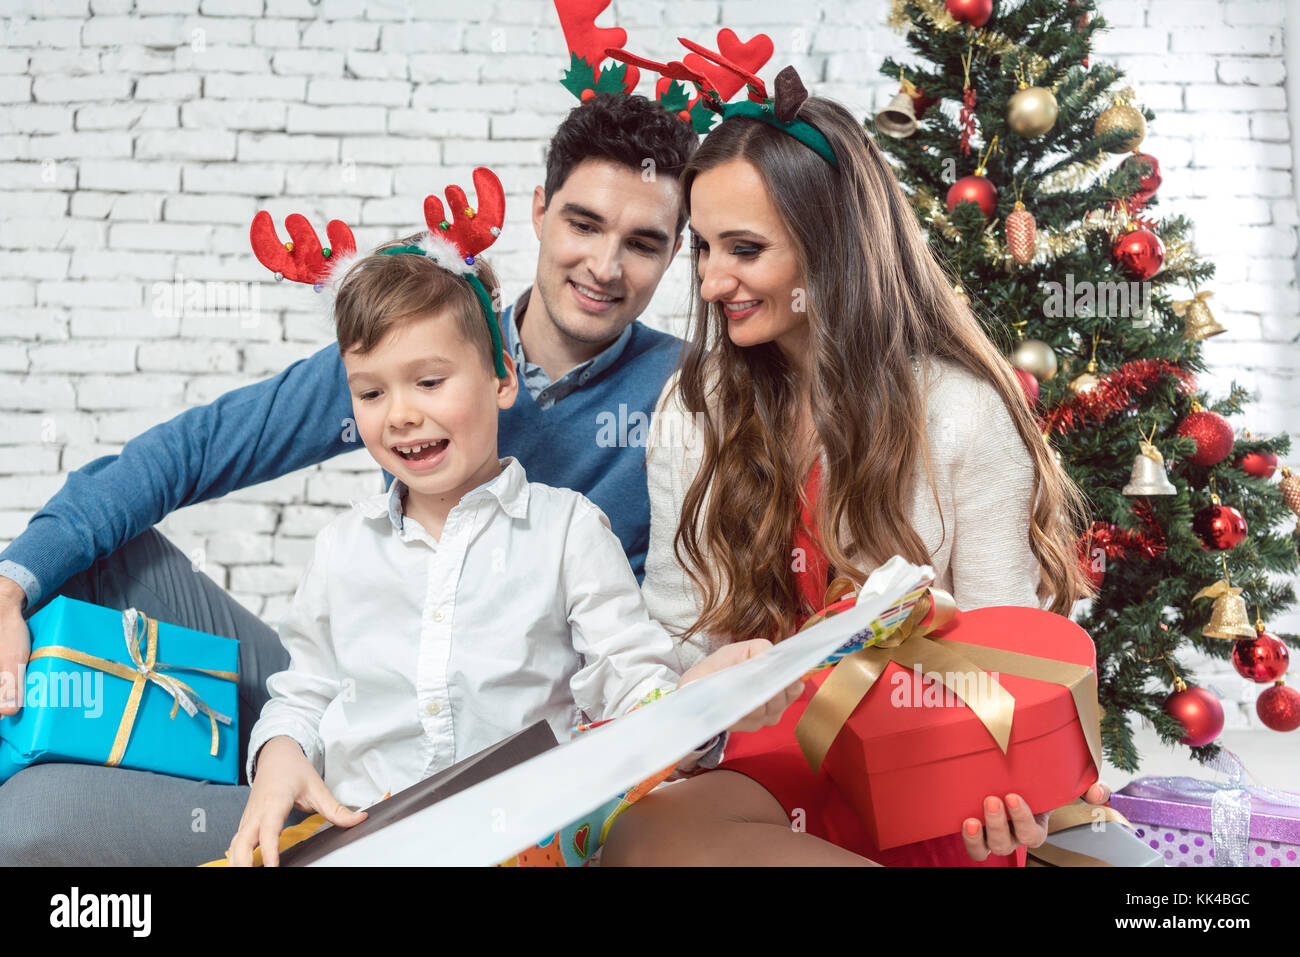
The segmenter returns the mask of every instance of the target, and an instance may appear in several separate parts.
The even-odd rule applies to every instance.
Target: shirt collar
[[[494,497],[509,517],[519,519],[526,517],[529,497],[528,482],[523,466],[513,456],[500,459],[502,471],[496,478],[466,494],[462,499],[461,505],[486,496]],[[355,505],[367,519],[376,519],[387,516],[393,528],[400,532],[403,527],[403,516],[402,500],[408,488],[402,480],[395,477],[388,491],[375,494],[359,501]]]
[[[599,375],[619,360],[632,336],[634,321],[626,326],[617,338],[599,354],[576,367],[571,372],[584,370],[583,383]],[[518,317],[525,314],[532,290],[531,285],[503,314],[506,345],[518,365],[526,361],[518,328]]]

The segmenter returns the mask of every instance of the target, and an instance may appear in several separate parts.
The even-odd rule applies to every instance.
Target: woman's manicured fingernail
[[[1007,805],[1013,810],[1018,809],[1021,803],[1017,795],[1009,795],[1006,799]]]
[[[968,819],[965,823],[965,829],[967,834],[971,836],[977,835],[980,829],[979,823],[974,819]]]
[[[997,813],[1000,809],[1000,805],[998,799],[994,797],[987,797],[984,805],[987,813],[992,814]]]

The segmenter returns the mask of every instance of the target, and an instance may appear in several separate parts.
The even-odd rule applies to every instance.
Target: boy
[[[250,736],[248,766],[252,793],[229,852],[231,864],[247,864],[259,843],[268,866],[276,863],[279,832],[292,806],[314,810],[336,825],[351,826],[365,817],[347,806],[366,806],[545,718],[561,739],[574,724],[623,714],[651,691],[679,684],[676,654],[668,634],[649,618],[622,547],[602,512],[579,493],[528,482],[518,460],[497,458],[497,412],[513,405],[519,388],[513,362],[495,351],[484,310],[469,283],[418,252],[380,252],[353,265],[340,285],[334,315],[359,435],[372,457],[395,477],[389,492],[366,499],[324,528],[280,632],[292,666],[267,680],[271,696]],[[490,297],[497,286],[489,266],[479,257],[474,268]],[[732,652],[681,677],[690,680],[739,657]],[[799,693],[797,684],[769,707],[773,718]],[[712,741],[678,766],[687,771],[713,746]]]

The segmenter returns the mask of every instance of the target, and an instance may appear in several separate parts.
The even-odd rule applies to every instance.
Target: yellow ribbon
[[[129,609],[122,615],[128,650],[134,667],[59,645],[42,647],[32,652],[29,661],[45,658],[61,658],[113,675],[133,683],[106,766],[117,766],[124,756],[146,684],[152,681],[174,698],[170,718],[174,720],[178,710],[182,707],[191,718],[201,710],[211,722],[211,740],[210,755],[216,756],[219,742],[217,723],[230,724],[231,718],[209,707],[190,685],[170,675],[163,674],[160,669],[193,671],[237,683],[238,672],[166,664],[157,661],[157,620],[140,614],[140,632],[148,634],[143,658],[138,644],[145,634],[137,635],[135,624],[137,620],[135,609]]]
[[[1206,299],[1210,298],[1214,293],[1210,290],[1203,290],[1194,294],[1193,299],[1172,302],[1172,308],[1176,316],[1182,318],[1190,307],[1199,302],[1204,305]]]
[[[954,598],[946,592],[931,587],[893,634],[874,646],[866,647],[842,658],[811,700],[794,733],[813,771],[818,771],[841,728],[892,661],[907,669],[919,666],[923,671],[934,674],[975,713],[1004,754],[1008,749],[1015,703],[1014,697],[989,674],[988,681],[957,681],[958,674],[974,676],[981,670],[1059,684],[1070,691],[1094,765],[1100,771],[1102,764],[1096,674],[1090,667],[945,639],[926,636],[949,622],[957,611]]]

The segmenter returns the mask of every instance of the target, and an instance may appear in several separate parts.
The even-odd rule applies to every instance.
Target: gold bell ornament
[[[1138,148],[1146,136],[1146,122],[1143,113],[1128,102],[1130,96],[1126,94],[1120,97],[1117,102],[1099,115],[1094,125],[1094,135],[1101,136],[1114,130],[1121,129],[1132,131],[1134,135],[1124,141],[1107,147],[1107,151],[1116,154],[1130,152]]]
[[[1206,301],[1214,294],[1211,290],[1195,292],[1193,299],[1172,302],[1172,308],[1176,316],[1184,318],[1185,328],[1183,337],[1185,341],[1202,341],[1210,337],[1227,331],[1227,328],[1220,324],[1213,315]]]
[[[1129,482],[1122,490],[1123,494],[1133,496],[1168,495],[1177,494],[1177,489],[1168,479],[1162,455],[1149,439],[1154,437],[1155,426],[1153,425],[1151,436],[1140,439],[1140,452],[1135,458]]]
[[[915,100],[920,94],[914,84],[903,76],[900,71],[901,88],[885,108],[877,113],[875,117],[876,128],[891,137],[900,139],[909,137],[916,131],[918,123],[915,111]]]
[[[1225,578],[1218,581],[1202,589],[1194,596],[1194,600],[1204,597],[1209,597],[1213,599],[1210,622],[1202,628],[1202,636],[1225,639],[1254,638],[1257,634],[1250,621],[1247,607],[1240,587],[1232,587],[1227,579],[1225,561]]]

